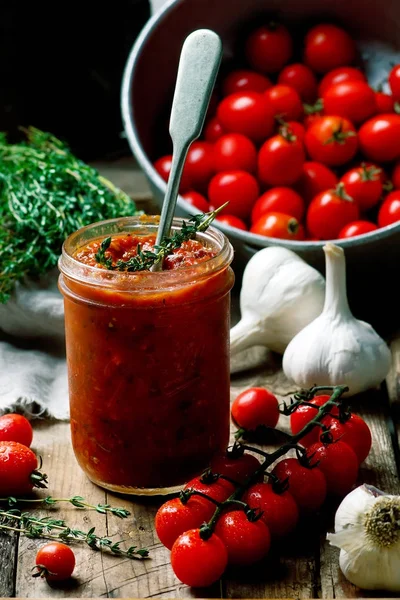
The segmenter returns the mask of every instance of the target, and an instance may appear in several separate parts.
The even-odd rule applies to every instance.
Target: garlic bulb
[[[230,342],[232,355],[240,351],[257,345],[266,346],[277,352],[282,353],[292,338],[321,312],[323,306],[325,285],[324,279],[320,273],[310,266],[292,251],[279,247],[268,247],[256,253],[247,264],[244,272],[240,298],[241,321],[231,329]]]
[[[340,568],[347,579],[356,586],[365,589],[376,589],[400,592],[400,496],[387,495],[371,486],[363,485],[354,490],[344,498],[336,513],[335,520],[335,533],[326,535],[331,544],[341,549],[339,560]]]
[[[286,349],[283,359],[283,369],[286,376],[300,386],[306,388],[316,385],[336,385],[340,383],[349,387],[349,396],[379,385],[383,381],[389,371],[391,360],[390,350],[384,341],[370,325],[353,317],[348,304],[346,289],[345,259],[343,249],[329,242],[324,247],[326,262],[326,294],[324,308],[322,314],[295,336]]]

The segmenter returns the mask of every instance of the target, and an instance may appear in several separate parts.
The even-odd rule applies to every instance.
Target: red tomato
[[[34,484],[31,478],[32,473],[36,470],[38,464],[36,456],[31,449],[20,443],[12,441],[0,441],[0,495],[3,497],[22,495],[31,492]]]
[[[195,189],[205,189],[208,183],[215,172],[213,145],[204,141],[194,141],[190,147],[187,155],[184,167],[183,172]]]
[[[356,155],[358,144],[356,130],[350,121],[344,118],[337,116],[323,116],[317,120],[306,130],[305,143],[306,149],[312,160],[331,166],[338,166],[350,161]]]
[[[265,142],[260,149],[258,157],[258,176],[260,181],[267,186],[286,186],[292,184],[300,177],[305,159],[305,155],[302,143],[297,140],[294,136],[283,136],[279,134],[272,137]]]
[[[273,112],[264,95],[256,92],[241,92],[232,94],[221,101],[218,107],[217,116],[223,128],[229,132],[240,133],[248,137],[255,142],[260,142],[272,134],[274,127],[274,123]]]
[[[391,180],[395,189],[400,189],[400,161],[398,161],[394,166],[392,173]]]
[[[243,510],[236,510],[221,516],[216,525],[215,533],[221,540],[227,550],[229,564],[243,566],[254,564],[264,558],[268,553],[270,546],[270,534],[267,526],[261,519],[251,522],[247,517]]]
[[[378,114],[384,114],[394,112],[394,99],[391,95],[380,92],[375,92],[375,101],[377,109],[376,112]]]
[[[317,416],[319,407],[325,404],[330,399],[330,395],[322,395],[314,397],[310,402],[317,408],[305,405],[300,405],[295,412],[290,415],[290,424],[293,435],[297,434],[312,420]],[[320,427],[314,427],[311,431],[304,436],[300,441],[303,446],[307,447],[317,442],[319,438],[321,431]],[[329,411],[335,415],[339,414],[338,407],[334,407]],[[330,420],[330,416],[323,418],[322,423],[324,424],[328,424]]]
[[[218,479],[217,481],[209,483],[205,483],[201,481],[201,477],[196,477],[190,481],[185,485],[184,490],[191,489],[200,492],[209,496],[218,502],[222,502],[226,500],[233,492],[235,488],[231,483],[227,481],[222,479]],[[209,501],[204,499],[206,503],[209,502],[214,505],[214,504]]]
[[[56,542],[51,542],[39,548],[36,557],[36,566],[37,574],[49,581],[63,581],[70,578],[75,567],[75,555],[70,547],[62,543]]]
[[[296,190],[307,204],[309,204],[315,196],[322,192],[335,187],[338,183],[338,179],[334,172],[321,163],[309,161],[307,161],[303,164],[302,173],[295,185]]]
[[[383,188],[381,178],[381,169],[373,165],[369,166],[363,166],[354,168],[347,172],[342,176],[340,181],[344,183],[346,192],[358,205],[361,211],[367,211],[378,203],[383,192]]]
[[[279,84],[268,89],[264,94],[267,99],[270,106],[275,117],[280,117],[287,120],[300,120],[303,114],[303,108],[301,98],[295,89],[288,86]]]
[[[379,210],[378,217],[378,223],[379,227],[383,227],[400,221],[400,190],[395,190],[388,194],[388,195],[381,206]]]
[[[287,479],[289,484],[289,490],[301,512],[307,513],[311,513],[319,509],[325,501],[327,491],[327,487],[325,477],[322,472],[316,467],[311,468],[303,466],[297,458],[288,458],[278,462],[271,473],[283,481]]]
[[[33,431],[30,422],[22,415],[9,413],[11,414],[6,414],[0,417],[0,441],[11,441],[18,442],[28,447],[30,446],[33,438]]]
[[[337,239],[342,228],[350,222],[358,220],[359,216],[359,208],[356,202],[344,192],[343,184],[339,184],[335,189],[323,192],[315,197],[309,206],[307,214],[307,229],[311,234],[319,239],[324,240]]]
[[[163,545],[170,549],[178,537],[184,532],[197,527],[210,520],[216,509],[215,505],[199,496],[191,496],[186,503],[182,503],[179,498],[174,498],[164,503],[158,510],[155,517],[155,527],[158,537]]]
[[[236,458],[233,452],[228,452],[224,454],[215,456],[210,463],[210,467],[213,473],[223,475],[240,484],[243,484],[260,466],[260,462],[254,455],[246,453]]]
[[[222,85],[223,95],[226,96],[239,92],[246,92],[248,91],[262,93],[272,86],[272,83],[269,78],[253,71],[247,70],[237,70],[230,73],[224,80]]]
[[[210,143],[214,143],[222,136],[226,133],[218,119],[214,117],[209,120],[204,130],[204,136],[206,141]]]
[[[244,501],[252,508],[257,508],[263,511],[262,519],[267,526],[273,538],[277,538],[282,537],[290,533],[295,529],[298,519],[298,507],[292,495],[286,491],[282,493],[276,493],[271,484],[263,483],[257,483],[248,489],[243,498]]]
[[[281,70],[289,61],[292,55],[293,45],[291,35],[285,26],[271,21],[270,23],[255,30],[248,38],[246,44],[246,56],[249,63],[254,70],[266,73],[275,73]]]
[[[382,114],[374,117],[365,122],[361,127],[359,131],[359,140],[361,152],[369,159],[373,161],[382,162],[397,160],[400,156],[400,115],[394,114]]]
[[[278,77],[278,84],[284,84],[296,90],[303,102],[310,103],[314,103],[317,97],[317,80],[311,69],[302,63],[296,63],[287,66],[281,71]]]
[[[324,93],[323,98],[324,110],[326,114],[337,115],[348,119],[355,124],[360,124],[377,112],[376,109],[375,92],[371,89],[367,83],[360,81],[347,81],[330,86]]]
[[[229,205],[223,210],[223,214],[231,214],[242,219],[246,219],[249,215],[253,206],[259,195],[259,186],[255,177],[244,171],[230,171],[219,173],[213,177],[209,185],[208,194],[211,209],[213,210],[223,205],[224,203],[229,201]]]
[[[291,216],[300,221],[302,220],[305,210],[304,201],[300,195],[290,188],[286,187],[273,187],[262,195],[260,197],[254,205],[251,215],[251,220],[253,224],[264,214],[270,212],[280,212]]]
[[[309,129],[311,126],[323,116],[323,111],[319,111],[315,112],[307,113],[303,120],[303,124],[305,128],[305,130]]]
[[[214,147],[214,165],[217,172],[223,171],[238,170],[247,171],[252,173],[256,171],[257,163],[257,151],[252,141],[248,138],[241,134],[235,133],[223,135],[215,144]]]
[[[218,215],[215,220],[225,224],[226,225],[242,230],[247,231],[248,229],[244,221],[236,216],[227,214],[222,214],[224,215]]]
[[[349,223],[340,230],[338,238],[341,239],[345,239],[361,235],[377,230],[378,227],[373,223],[366,221],[360,220]]]
[[[400,99],[400,64],[398,64],[393,67],[389,75],[388,81],[392,92],[392,94],[395,100],[399,101]]]
[[[310,458],[313,454],[312,463],[318,461],[318,468],[324,473],[326,480],[328,493],[341,496],[345,496],[351,489],[355,483],[357,478],[359,463],[356,455],[353,449],[347,444],[341,441],[329,444],[325,444],[318,442],[309,447],[307,453]]]
[[[193,190],[191,190],[181,195],[183,199],[191,205],[195,207],[202,212],[205,213],[209,211],[209,206],[207,201],[205,197],[201,194]]]
[[[228,556],[226,548],[218,536],[214,534],[206,541],[201,538],[198,529],[191,529],[180,536],[175,542],[172,548],[171,555],[171,564],[175,574],[181,582],[189,586],[196,587],[206,587],[211,585],[221,577],[228,563]]]
[[[366,459],[370,451],[372,443],[371,431],[365,421],[357,415],[351,414],[350,418],[343,423],[335,419],[331,419],[330,426],[330,432],[334,440],[340,440],[348,445],[352,448],[356,455],[360,464]]]
[[[294,218],[283,213],[276,212],[264,213],[250,228],[250,232],[269,237],[290,240],[304,240],[305,236],[304,227]]]
[[[299,142],[303,142],[305,138],[306,131],[304,125],[296,121],[287,121],[289,122],[284,122],[279,125],[278,133],[284,137],[291,136],[295,136]]]
[[[235,399],[231,408],[231,414],[235,423],[241,428],[253,430],[260,426],[275,427],[279,418],[279,406],[277,398],[270,392],[264,388],[258,387],[254,387],[246,390],[239,394]]]
[[[305,39],[304,62],[315,71],[319,73],[326,73],[333,69],[353,63],[356,57],[356,47],[353,39],[345,30],[332,24],[326,24],[322,23],[312,28],[308,33]]]
[[[165,182],[168,181],[172,163],[172,155],[166,155],[156,160],[153,165],[155,169]],[[184,192],[188,190],[191,186],[191,182],[187,175],[184,168],[182,175],[179,188],[180,192]]]
[[[318,93],[321,98],[327,89],[332,85],[345,82],[352,81],[358,81],[367,82],[367,78],[363,72],[357,68],[353,67],[339,67],[328,72],[322,79],[319,84]]]

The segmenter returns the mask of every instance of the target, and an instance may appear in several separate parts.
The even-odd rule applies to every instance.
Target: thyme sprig
[[[15,507],[21,504],[36,504],[43,505],[47,507],[53,506],[59,503],[64,502],[72,504],[75,507],[81,509],[87,509],[94,510],[101,514],[109,513],[122,519],[127,518],[131,513],[126,509],[119,507],[114,507],[108,504],[100,504],[94,505],[86,502],[84,498],[80,496],[75,496],[71,498],[53,498],[51,495],[44,498],[17,498],[10,496],[6,498],[0,498],[0,503],[7,503],[9,507]]]

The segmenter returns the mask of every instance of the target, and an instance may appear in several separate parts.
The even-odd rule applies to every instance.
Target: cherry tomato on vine
[[[219,173],[211,179],[208,190],[208,196],[210,203],[210,208],[213,210],[223,205],[224,203],[229,202],[229,205],[224,208],[220,214],[231,214],[242,219],[246,219],[250,213],[253,206],[259,195],[259,186],[257,180],[250,174],[244,171],[236,170]]]
[[[378,217],[378,223],[379,227],[383,227],[400,221],[400,190],[395,190],[388,194],[379,210]]]
[[[273,85],[269,78],[259,73],[248,70],[237,70],[230,73],[224,80],[222,86],[223,95],[226,96],[239,92],[246,92],[248,91],[262,93]]]
[[[221,478],[209,483],[203,482],[201,477],[196,477],[191,480],[185,485],[184,490],[188,490],[191,489],[200,492],[209,496],[218,502],[223,502],[231,495],[235,488],[233,484],[226,480]],[[204,499],[205,502],[212,505],[215,511],[215,505],[210,500]]]
[[[239,394],[235,399],[231,408],[231,414],[233,419],[238,426],[245,429],[253,430],[260,426],[275,427],[279,418],[279,405],[276,396],[264,388],[258,387],[254,387],[246,390]]]
[[[338,178],[334,172],[325,165],[321,163],[310,161],[306,161],[303,165],[301,177],[296,181],[295,186],[296,190],[308,205],[314,197],[320,193],[329,189],[335,188],[338,182]]]
[[[330,433],[335,441],[339,440],[349,445],[355,453],[360,464],[366,459],[370,451],[372,443],[371,431],[368,425],[359,415],[351,414],[349,419],[342,423],[335,419],[331,419],[330,426]]]
[[[326,481],[328,493],[340,496],[344,496],[351,490],[357,479],[358,469],[359,465],[357,457],[353,449],[347,444],[341,441],[328,444],[317,442],[309,447],[307,453],[310,458],[313,454],[311,461],[314,465],[318,460],[318,468],[324,473]]]
[[[31,449],[20,443],[12,441],[0,441],[0,496],[12,496],[23,495],[31,492],[34,484],[32,477],[33,472],[37,469],[38,463],[37,458]]]
[[[215,172],[214,161],[214,156],[213,145],[204,141],[195,141],[190,147],[187,155],[183,171],[185,175],[195,189],[205,189],[208,183]]]
[[[398,161],[394,166],[392,171],[391,180],[395,190],[400,189],[400,161]]]
[[[161,157],[155,161],[153,166],[157,172],[162,178],[167,183],[171,169],[172,163],[172,155],[166,155]],[[188,190],[191,186],[191,182],[187,174],[184,169],[182,175],[181,180],[179,188],[180,192],[184,192]]]
[[[292,38],[288,30],[285,26],[275,22],[271,22],[266,25],[258,28],[251,34],[247,40],[245,50],[247,59],[252,68],[263,73],[275,73],[281,70],[289,61],[291,57],[293,49],[293,45]]]
[[[302,465],[297,458],[289,458],[279,461],[271,472],[282,481],[288,480],[289,487],[288,490],[296,502],[301,512],[310,513],[319,509],[325,501],[327,490],[326,480],[321,470],[316,467],[311,468]]]
[[[243,220],[233,215],[225,214],[221,215],[218,215],[215,220],[225,224],[238,229],[242,230],[247,231],[248,228]]]
[[[268,483],[257,483],[249,488],[242,499],[252,508],[259,509],[263,511],[262,519],[269,529],[270,533],[273,538],[279,538],[287,535],[295,529],[298,521],[298,507],[292,495],[287,491],[280,493],[275,492],[272,485]]]
[[[49,581],[63,581],[70,578],[75,567],[75,555],[70,547],[62,543],[56,542],[51,542],[39,548],[36,557],[36,572],[34,576],[40,576]]]
[[[223,475],[240,484],[243,484],[248,478],[252,474],[260,467],[260,462],[254,455],[247,453],[237,457],[232,453],[215,456],[210,463],[210,467],[213,473],[217,473]]]
[[[302,123],[295,121],[290,121],[286,122],[284,121],[279,124],[278,133],[284,137],[291,136],[295,136],[299,142],[303,142],[304,141],[306,129]]]
[[[178,498],[174,498],[167,501],[158,509],[155,519],[155,527],[158,537],[163,545],[171,549],[175,541],[181,534],[190,529],[198,528],[204,523],[210,520],[216,509],[215,505],[199,496],[193,496],[190,497],[185,504]]]
[[[324,110],[326,114],[337,115],[348,119],[355,124],[360,124],[376,113],[376,106],[375,93],[366,82],[360,81],[347,81],[330,86],[324,93],[323,100]]]
[[[275,238],[293,240],[304,240],[305,236],[304,227],[295,218],[283,213],[275,212],[265,213],[251,226],[250,231],[257,234]]]
[[[288,85],[278,84],[268,89],[264,94],[272,110],[273,115],[277,118],[280,117],[286,120],[300,120],[303,114],[303,107],[301,99],[296,90]]]
[[[317,95],[317,80],[312,70],[307,66],[301,63],[294,63],[283,68],[278,77],[278,84],[283,84],[289,86],[297,91],[302,101],[310,104],[316,101]]]
[[[275,187],[262,194],[256,202],[251,213],[251,220],[253,224],[258,221],[263,214],[270,212],[280,212],[291,216],[300,221],[303,217],[305,210],[304,202],[301,196],[291,188],[285,187]]]
[[[221,539],[228,553],[228,563],[232,565],[244,566],[256,563],[265,557],[268,553],[270,546],[270,535],[267,525],[260,519],[254,521],[250,521],[243,510],[236,510],[221,516],[217,522],[215,530],[215,534]]]
[[[181,195],[183,199],[191,205],[195,207],[200,211],[205,213],[209,211],[209,206],[206,198],[200,193],[193,190],[191,190]]]
[[[351,197],[346,194],[343,184],[339,184],[335,189],[323,192],[315,197],[309,205],[307,215],[307,229],[311,235],[316,237],[322,240],[337,239],[339,233],[344,226],[353,221],[358,220],[360,211],[358,205]]]
[[[367,78],[363,72],[357,68],[353,67],[339,67],[328,72],[322,79],[319,84],[318,93],[321,98],[327,89],[332,85],[333,85],[350,81],[358,81],[367,82]]]
[[[362,125],[358,133],[360,148],[365,157],[372,161],[383,162],[388,162],[400,158],[400,115],[396,114],[382,114],[371,118]]]
[[[342,176],[340,181],[344,184],[346,193],[357,203],[361,211],[367,211],[378,203],[383,193],[383,187],[381,179],[381,169],[373,165],[369,166],[366,165],[354,168],[348,171]]]
[[[356,131],[352,123],[347,119],[337,116],[323,116],[318,119],[307,129],[305,139],[305,145],[308,153],[312,160],[331,166],[340,166],[351,160],[356,155],[358,144]]]
[[[300,176],[305,159],[303,144],[290,134],[285,136],[279,134],[272,137],[265,142],[260,149],[258,157],[258,177],[263,184],[270,186],[285,186],[293,184]]]
[[[206,587],[211,585],[221,577],[226,568],[228,561],[228,554],[226,549],[220,538],[214,532],[208,540],[203,540],[200,536],[199,529],[191,529],[180,536],[175,542],[171,551],[171,564],[175,574],[181,582],[189,586],[196,587]]]
[[[360,220],[349,223],[340,230],[338,238],[341,239],[345,239],[361,235],[377,230],[378,228],[374,223],[367,221]]]
[[[317,416],[319,407],[325,404],[330,399],[330,395],[321,395],[315,397],[309,402],[317,408],[306,405],[300,405],[290,416],[290,424],[293,435],[297,434],[312,420]],[[314,427],[311,431],[304,436],[300,441],[303,446],[307,447],[319,441],[321,430],[319,427]],[[338,415],[339,411],[337,407],[332,407],[330,410],[331,414]],[[321,421],[325,425],[329,423],[330,417],[328,416]]]
[[[212,143],[216,142],[218,139],[226,133],[218,119],[216,117],[212,117],[208,122],[205,127],[204,132],[204,137],[207,142]]]
[[[394,104],[395,104],[393,96],[380,92],[375,92],[376,114],[384,114],[394,112]]]
[[[18,414],[10,413],[0,417],[0,441],[13,441],[18,442],[28,447],[30,446],[33,438],[33,432],[31,424],[24,416]]]
[[[345,30],[332,24],[325,24],[324,23],[316,26],[311,29],[305,37],[304,61],[309,67],[318,73],[325,73],[342,66],[346,66],[352,64],[356,57],[356,47],[353,39]]]
[[[237,133],[241,133],[255,142],[260,142],[272,134],[274,127],[274,120],[272,110],[263,94],[255,92],[238,92],[223,99],[218,106],[217,117],[223,128],[228,132]]]
[[[390,88],[391,88],[392,94],[395,100],[399,101],[400,99],[400,64],[396,64],[392,69],[389,75],[388,79]]]
[[[214,164],[216,172],[238,170],[246,171],[252,173],[256,172],[257,164],[257,151],[253,142],[242,134],[234,133],[224,135],[217,140],[214,145]]]

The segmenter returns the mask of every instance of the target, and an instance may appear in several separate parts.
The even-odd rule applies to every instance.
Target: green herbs
[[[8,144],[4,134],[0,134],[0,303],[8,300],[15,284],[26,276],[37,276],[45,273],[56,266],[63,242],[67,236],[81,227],[100,220],[135,214],[135,204],[129,197],[99,175],[96,170],[75,157],[63,143],[52,135],[30,127],[26,132],[26,140],[17,144]]]

